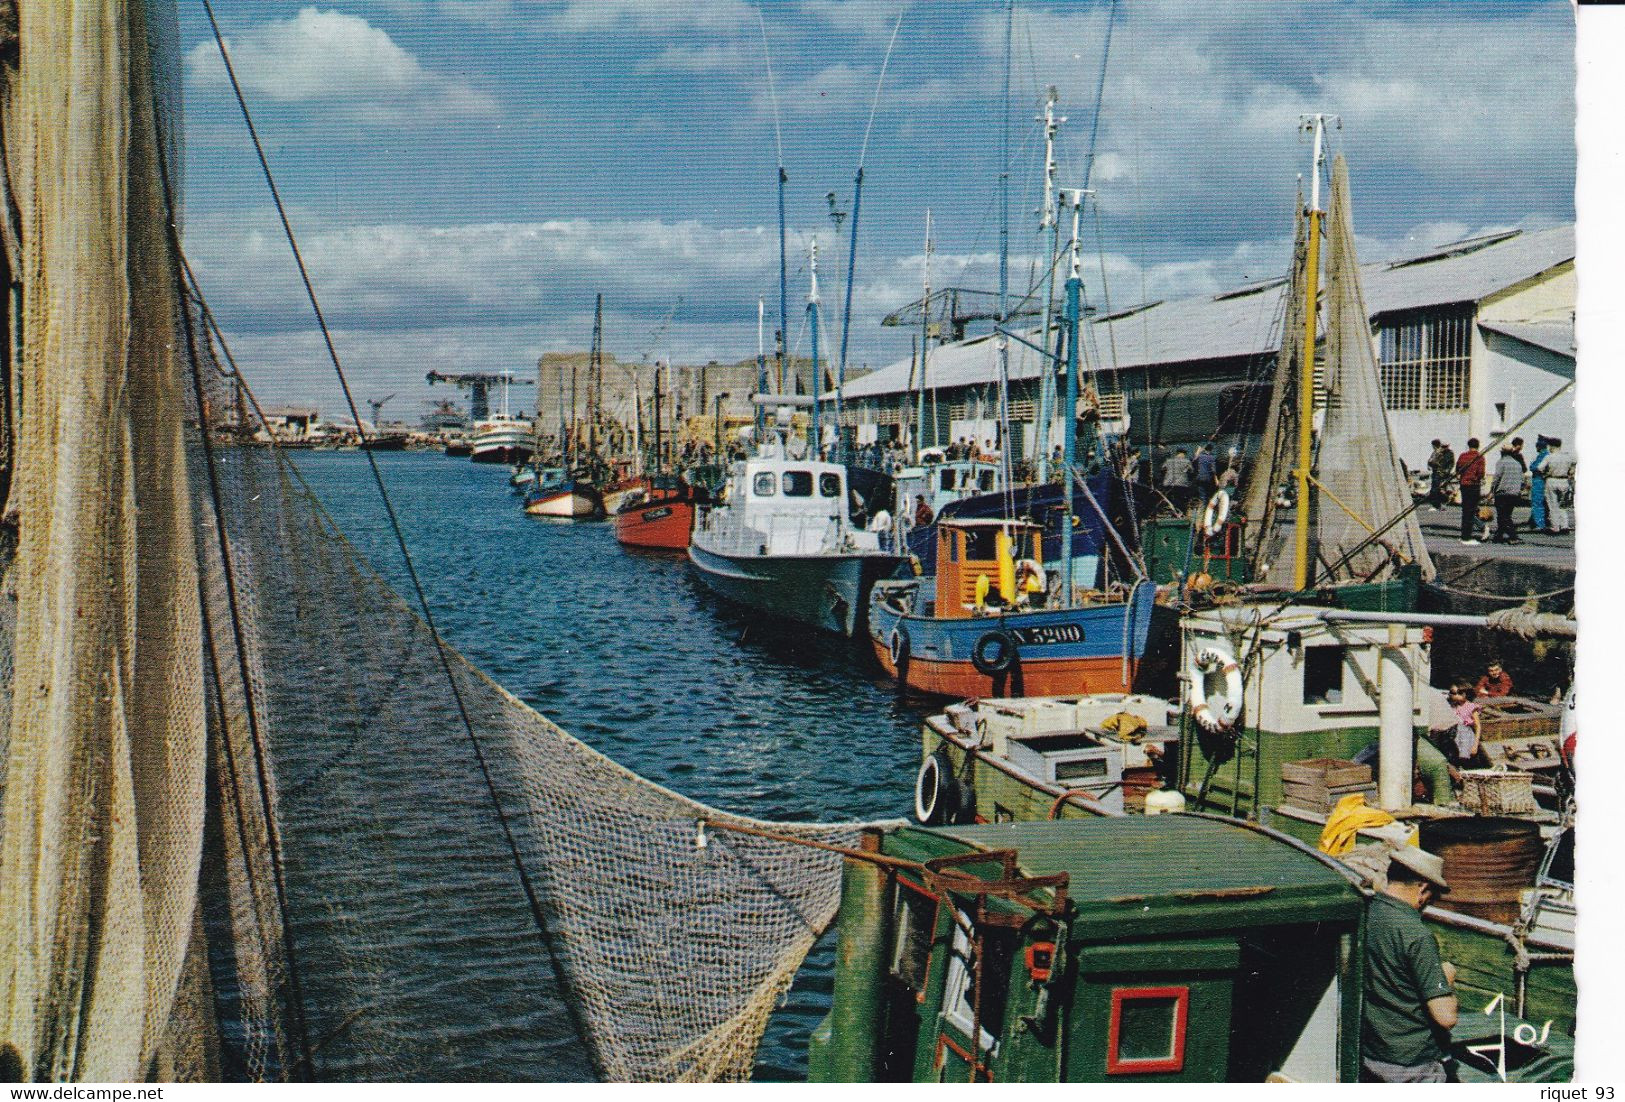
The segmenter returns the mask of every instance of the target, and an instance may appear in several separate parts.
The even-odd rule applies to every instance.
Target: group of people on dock
[[[1534,459],[1525,460],[1523,438],[1516,437],[1500,447],[1492,474],[1477,437],[1468,439],[1466,449],[1457,456],[1448,444],[1434,438],[1429,459],[1429,504],[1435,512],[1447,503],[1451,481],[1457,485],[1460,504],[1460,540],[1463,545],[1476,545],[1486,539],[1496,543],[1521,543],[1513,513],[1523,498],[1527,477],[1530,506],[1529,529],[1546,534],[1563,534],[1572,530],[1571,506],[1575,461],[1563,448],[1561,438],[1542,435],[1536,438]]]

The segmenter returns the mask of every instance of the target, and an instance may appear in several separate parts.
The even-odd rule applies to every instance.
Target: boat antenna
[[[765,70],[770,100],[773,111],[775,140],[777,159],[777,204],[780,260],[779,283],[779,327],[776,337],[777,391],[784,394],[787,383],[788,331],[787,243],[785,190],[788,178],[785,170],[780,115],[765,20],[759,6],[756,10],[762,38]]]
[[[844,444],[841,428],[842,404],[847,365],[859,218],[867,148],[871,136],[886,75],[906,11],[905,7],[899,10],[877,80],[854,181],[854,191],[847,256],[847,268],[841,324],[841,339],[835,396],[836,444],[836,459],[841,462]]]
[[[1324,128],[1329,116],[1317,113],[1300,116],[1300,133],[1310,132],[1313,140],[1310,199],[1307,212],[1307,247],[1305,265],[1304,342],[1299,364],[1298,393],[1298,438],[1297,465],[1294,471],[1296,494],[1294,540],[1294,589],[1301,592],[1309,587],[1312,574],[1310,558],[1310,494],[1313,436],[1314,387],[1320,237],[1324,213],[1320,203],[1320,179],[1324,156]]]

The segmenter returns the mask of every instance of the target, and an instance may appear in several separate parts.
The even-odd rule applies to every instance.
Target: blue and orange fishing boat
[[[868,621],[871,643],[882,666],[910,689],[952,697],[1030,696],[1129,691],[1144,655],[1157,588],[1145,579],[1100,589],[1076,586],[1079,578],[1094,580],[1101,563],[1092,557],[1049,571],[1042,565],[1042,526],[1021,519],[954,519],[939,524],[935,576],[877,582],[871,594]]]

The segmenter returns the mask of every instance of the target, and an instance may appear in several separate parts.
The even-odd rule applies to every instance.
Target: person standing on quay
[[[1572,527],[1570,508],[1564,504],[1564,499],[1571,491],[1575,463],[1573,458],[1563,450],[1561,438],[1550,438],[1551,447],[1544,467],[1545,503],[1547,530],[1553,533],[1567,533]]]
[[[1456,460],[1455,469],[1460,490],[1461,504],[1460,539],[1463,544],[1471,545],[1479,542],[1475,537],[1482,486],[1486,470],[1485,459],[1478,450],[1479,442],[1478,438],[1470,438],[1467,442],[1467,447]]]
[[[1455,467],[1455,455],[1449,445],[1435,438],[1432,442],[1432,450],[1428,462],[1430,474],[1430,488],[1428,498],[1431,508],[1436,511],[1444,505],[1446,498],[1444,486]]]
[[[1546,473],[1545,468],[1550,456],[1550,441],[1547,436],[1537,436],[1535,458],[1529,463],[1531,508],[1529,526],[1532,531],[1543,532],[1549,527],[1546,511]]]
[[[1514,438],[1509,444],[1502,447],[1500,453],[1491,488],[1496,512],[1496,527],[1493,542],[1511,544],[1521,543],[1513,521],[1513,512],[1522,489],[1526,465],[1522,455],[1523,438]]]

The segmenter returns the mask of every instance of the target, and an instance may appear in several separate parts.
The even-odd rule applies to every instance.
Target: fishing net
[[[0,1077],[44,1079],[522,1079],[721,1080],[747,1078],[765,1022],[839,904],[840,856],[803,843],[854,846],[862,825],[771,825],[718,812],[636,776],[570,736],[463,661],[345,540],[284,455],[222,427],[238,378],[204,308],[185,289],[176,239],[168,230],[171,156],[145,6],[137,0],[69,0],[30,8],[3,110],[20,245],[5,255],[21,288],[22,359],[7,358],[8,392],[23,398],[5,427],[10,482],[0,607],[0,784]]]
[[[1325,421],[1317,450],[1316,477],[1321,486],[1317,536],[1319,555],[1329,565],[1343,564],[1337,580],[1365,580],[1388,575],[1395,564],[1419,564],[1424,578],[1431,579],[1434,571],[1413,506],[1408,481],[1387,419],[1356,255],[1348,172],[1344,158],[1338,154],[1333,165],[1327,228]],[[1403,513],[1405,518],[1368,543],[1368,537]]]
[[[1347,167],[1341,154],[1333,164],[1330,207],[1326,216],[1323,362],[1319,371],[1310,517],[1310,549],[1315,562],[1311,575],[1319,585],[1390,578],[1396,565],[1417,564],[1426,580],[1434,573],[1386,415],[1356,255]],[[1279,586],[1292,585],[1294,566],[1288,528],[1277,496],[1296,465],[1298,383],[1305,354],[1306,245],[1305,222],[1300,215],[1283,339],[1257,472],[1247,485],[1247,516],[1260,519],[1254,562],[1258,580]]]

